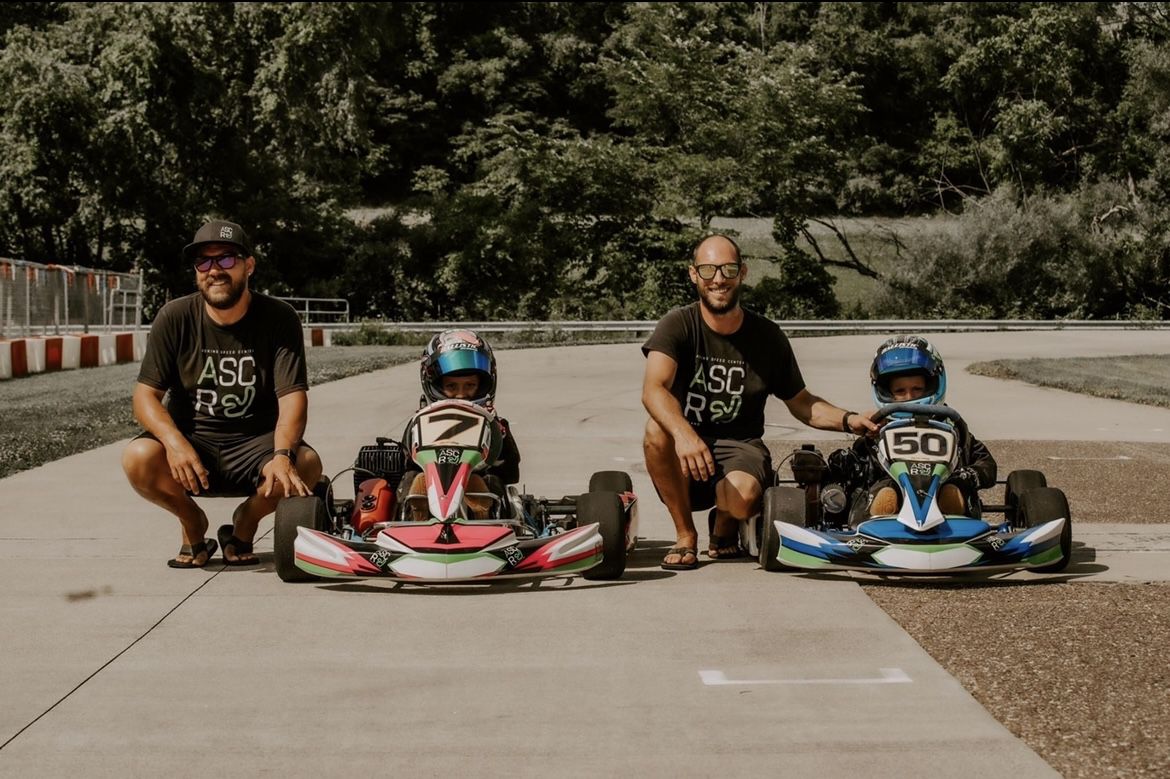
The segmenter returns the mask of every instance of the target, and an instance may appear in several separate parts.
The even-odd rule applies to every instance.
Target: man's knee
[[[159,442],[150,438],[136,438],[131,441],[122,452],[122,465],[125,475],[132,484],[142,484],[150,482],[161,465],[165,465],[165,451]]]
[[[763,491],[763,484],[753,475],[744,471],[732,471],[726,474],[717,491],[719,507],[729,512],[738,519],[746,519],[758,511]]]

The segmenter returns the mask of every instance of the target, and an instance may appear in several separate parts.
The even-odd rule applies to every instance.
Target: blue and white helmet
[[[896,402],[890,390],[890,381],[898,376],[921,375],[926,378],[926,393],[923,397],[906,402],[923,405],[940,405],[945,402],[946,390],[946,376],[943,360],[933,345],[925,339],[915,335],[898,335],[888,339],[879,346],[871,365],[870,374],[874,400],[878,407]]]

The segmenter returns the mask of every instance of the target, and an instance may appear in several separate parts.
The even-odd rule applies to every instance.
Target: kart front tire
[[[1035,470],[1025,470],[1021,469],[1010,472],[1006,481],[1004,504],[1006,506],[1005,519],[1010,526],[1019,528],[1026,527],[1019,515],[1019,505],[1021,496],[1031,489],[1047,487],[1046,477],[1042,472]]]
[[[801,527],[805,526],[806,499],[804,489],[778,486],[769,488],[764,493],[761,519],[763,523],[758,562],[765,571],[779,571],[787,568],[778,559],[781,541],[779,533],[774,523],[778,520]]]
[[[577,526],[581,527],[597,522],[603,541],[603,558],[601,562],[582,573],[583,578],[590,580],[602,580],[619,579],[624,572],[626,561],[626,536],[622,502],[615,491],[597,491],[580,495],[576,501]]]
[[[609,471],[600,471],[593,473],[590,479],[588,492],[604,492],[608,491],[619,492],[633,492],[632,480],[628,473],[621,471],[611,470]]]
[[[1034,569],[1043,573],[1055,573],[1065,570],[1071,561],[1072,531],[1071,516],[1066,496],[1060,489],[1045,487],[1034,487],[1021,496],[1019,502],[1019,511],[1025,527],[1030,528],[1039,526],[1056,519],[1062,518],[1066,519],[1060,539],[1061,560],[1054,564]]]
[[[274,561],[277,574],[283,582],[296,582],[313,581],[318,578],[298,568],[295,564],[295,540],[298,534],[298,528],[305,527],[325,532],[331,524],[329,513],[323,500],[316,496],[295,496],[282,499],[277,506],[274,523]]]

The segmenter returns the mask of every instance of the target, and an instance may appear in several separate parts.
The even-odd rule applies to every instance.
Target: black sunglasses
[[[695,265],[693,266],[701,279],[706,280],[710,280],[714,278],[717,272],[722,273],[723,277],[727,279],[732,279],[736,278],[740,275],[742,268],[741,263],[732,262],[720,265],[709,264]]]
[[[213,264],[224,270],[229,270],[233,268],[237,262],[241,262],[244,259],[235,254],[227,253],[222,255],[207,257],[201,257],[193,264],[197,271],[205,273],[210,271]]]

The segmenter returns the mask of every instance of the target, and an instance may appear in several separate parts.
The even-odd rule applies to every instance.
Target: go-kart
[[[968,501],[963,515],[943,515],[936,500],[942,484],[956,467],[967,429],[960,414],[949,406],[908,404],[882,406],[874,421],[893,417],[879,432],[876,447],[877,461],[901,493],[898,513],[870,517],[863,475],[840,465],[842,452],[834,452],[827,462],[813,446],[794,451],[792,457],[793,478],[765,490],[759,534],[758,559],[764,569],[858,570],[877,573],[934,574],[1030,569],[1042,572],[1060,572],[1071,560],[1072,526],[1067,500],[1062,490],[1048,486],[1043,472],[1019,469],[1008,474],[1003,505],[985,504],[975,494]],[[1002,513],[1002,522],[991,522],[984,516]]]
[[[312,496],[283,498],[275,515],[274,554],[277,573],[284,582],[305,581],[323,577],[384,578],[413,583],[445,583],[579,574],[586,579],[620,579],[637,533],[636,498],[627,472],[603,471],[592,474],[586,494],[551,499],[534,497],[491,476],[473,482],[471,474],[483,472],[498,454],[502,432],[493,413],[466,401],[446,400],[421,408],[409,421],[404,443],[386,437],[361,448],[353,466],[320,483]],[[332,487],[339,477],[353,471],[354,500],[334,500]],[[425,495],[409,492],[420,472],[425,482]],[[488,488],[470,492],[472,483]]]

